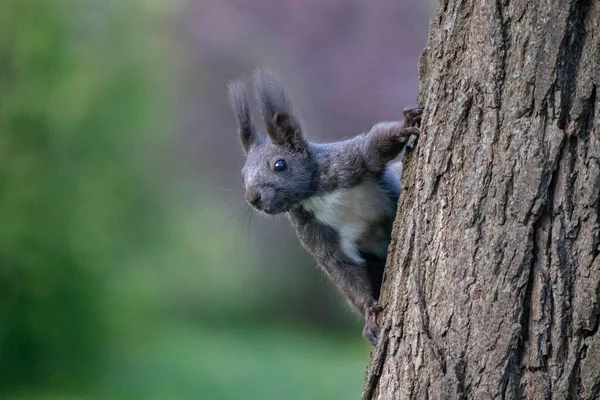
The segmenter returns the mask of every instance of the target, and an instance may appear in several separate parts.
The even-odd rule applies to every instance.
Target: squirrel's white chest
[[[316,219],[334,229],[340,237],[340,244],[345,254],[359,263],[362,259],[359,254],[359,242],[375,246],[372,250],[378,255],[384,257],[387,250],[387,243],[384,230],[380,225],[384,219],[394,215],[395,209],[390,203],[383,189],[373,180],[368,180],[360,185],[351,188],[339,189],[327,194],[311,197],[302,203],[306,210],[312,212]]]

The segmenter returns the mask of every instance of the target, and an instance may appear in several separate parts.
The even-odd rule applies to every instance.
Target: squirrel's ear
[[[303,152],[306,148],[306,142],[303,137],[300,124],[294,116],[284,111],[276,113],[272,121],[273,129],[268,129],[269,136],[274,143],[281,146],[287,147],[291,150],[297,152]]]
[[[240,79],[232,81],[228,85],[229,100],[237,121],[238,131],[244,151],[247,153],[252,147],[258,143],[259,137],[251,117],[247,95],[246,84]]]
[[[295,116],[290,102],[283,89],[283,86],[278,78],[267,69],[257,69],[254,74],[254,84],[255,92],[265,124],[268,136],[275,145],[285,147],[294,152],[304,152],[306,149],[306,142],[302,134],[301,125],[299,119]]]

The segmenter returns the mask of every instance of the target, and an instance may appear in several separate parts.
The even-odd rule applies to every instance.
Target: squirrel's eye
[[[277,172],[282,172],[286,170],[287,168],[287,163],[282,159],[278,160],[277,160],[274,165],[274,171]]]

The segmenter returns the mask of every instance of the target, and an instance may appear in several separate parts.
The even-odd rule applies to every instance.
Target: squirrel
[[[247,159],[242,170],[246,200],[253,208],[270,215],[286,213],[292,224],[302,245],[314,258],[351,304],[365,319],[363,334],[375,347],[381,332],[376,319],[382,308],[378,302],[391,232],[401,188],[401,160],[392,162],[403,155],[409,139],[418,140],[423,109],[419,107],[405,108],[403,122],[383,122],[375,124],[369,131],[347,140],[329,143],[310,142],[305,137],[297,111],[293,108],[280,80],[268,69],[257,69],[253,75],[254,90],[266,129],[266,136],[258,131],[251,117],[246,80],[242,78],[232,81],[228,85],[229,99],[237,121],[238,133]]]

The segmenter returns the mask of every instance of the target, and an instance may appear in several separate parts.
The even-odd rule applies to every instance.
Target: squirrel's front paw
[[[370,342],[373,347],[378,343],[380,336],[380,329],[377,323],[377,316],[383,309],[379,303],[375,303],[375,304],[367,308],[365,312],[365,325],[363,331],[363,336],[367,338]]]

